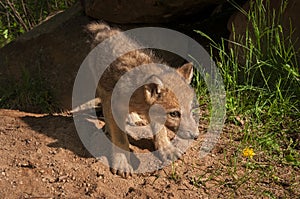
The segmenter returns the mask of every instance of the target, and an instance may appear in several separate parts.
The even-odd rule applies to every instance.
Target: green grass
[[[0,48],[12,41],[19,36],[24,33],[30,30],[39,24],[48,17],[52,15],[61,10],[65,10],[76,2],[76,0],[45,0],[41,1],[31,0],[22,1],[16,0],[1,0],[0,3]]]
[[[7,85],[0,88],[0,108],[19,109],[23,111],[39,112],[48,113],[57,111],[57,104],[55,104],[53,96],[51,91],[46,82],[38,75],[34,76],[30,75],[28,71],[24,69],[22,73],[22,76],[19,81],[10,81]]]
[[[210,40],[213,57],[223,78],[226,91],[227,124],[232,123],[241,127],[240,133],[241,139],[236,153],[228,160],[231,164],[229,174],[234,175],[237,162],[243,161],[239,156],[244,148],[250,146],[260,158],[256,160],[256,156],[248,163],[244,165],[249,170],[245,173],[251,177],[251,173],[246,173],[255,170],[258,174],[276,183],[275,170],[266,171],[260,160],[262,156],[268,166],[273,165],[282,165],[285,167],[291,167],[299,170],[300,164],[300,157],[299,152],[300,148],[299,137],[296,136],[300,133],[300,83],[299,66],[296,60],[300,49],[295,49],[292,40],[293,28],[291,23],[290,30],[284,32],[281,24],[283,13],[288,2],[283,0],[281,9],[276,11],[271,9],[269,1],[256,0],[250,2],[250,10],[247,12],[237,7],[246,17],[249,24],[244,35],[238,35],[235,31],[235,27],[232,25],[233,35],[232,40],[223,39],[220,43],[214,42],[209,36],[199,30],[195,31]],[[202,96],[207,95],[207,91],[204,87],[204,82],[197,73],[194,82],[198,96]],[[236,183],[249,181],[239,176]],[[263,194],[273,199],[273,193],[265,192]],[[197,185],[202,182],[193,178],[193,183]]]
[[[280,24],[281,19],[286,3],[284,0],[282,9],[278,12],[270,9],[269,0],[265,6],[262,1],[256,1],[256,3],[252,2],[248,13],[246,13],[250,25],[248,26],[244,35],[233,35],[233,42],[223,39],[220,44],[213,41],[206,35],[200,31],[196,31],[211,40],[211,47],[213,51],[217,51],[218,56],[214,58],[223,78],[226,91],[226,95],[227,121],[239,124],[240,120],[244,120],[246,124],[243,130],[244,136],[243,142],[268,150],[272,154],[282,153],[287,154],[293,153],[293,149],[298,144],[290,135],[294,133],[300,132],[300,80],[299,69],[297,61],[297,50],[293,48],[293,43],[291,39],[292,33],[285,35]],[[196,83],[196,91],[200,97],[207,93],[203,85],[203,81],[199,77],[199,73],[194,80]]]

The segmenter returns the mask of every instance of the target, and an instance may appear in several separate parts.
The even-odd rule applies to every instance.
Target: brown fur
[[[172,146],[167,136],[167,131],[175,131],[189,132],[191,137],[197,137],[198,133],[197,126],[190,114],[193,94],[192,90],[185,90],[182,94],[184,98],[188,101],[187,105],[181,106],[176,96],[169,88],[165,87],[165,83],[160,81],[159,76],[154,75],[150,84],[145,79],[145,84],[137,89],[133,93],[129,103],[129,112],[134,114],[134,119],[146,122],[150,124],[149,110],[154,105],[160,105],[166,112],[166,118],[162,128],[158,129],[154,137],[154,144],[156,149],[161,149],[161,155],[163,159],[173,159],[181,155],[181,151]],[[117,125],[112,113],[111,104],[112,93],[118,80],[127,72],[141,65],[156,63],[162,63],[153,54],[150,50],[133,50],[117,58],[104,72],[100,79],[97,91],[97,97],[101,98],[103,106],[103,111],[105,119],[111,139],[115,147],[113,147],[112,168],[112,172],[120,175],[126,177],[132,172],[132,168],[129,162],[129,144],[127,134],[122,131],[125,127],[125,122],[126,118],[124,117],[124,123],[121,128]],[[139,46],[136,42],[122,35],[120,39],[116,40],[112,36],[116,34],[122,34],[119,30],[111,28],[105,24],[101,23],[92,23],[86,28],[93,34],[93,42],[92,46],[94,47],[101,42],[106,39],[109,45],[108,52],[118,54],[122,49],[126,53],[126,48]],[[193,68],[191,64],[185,64],[176,71],[187,85],[192,79]],[[184,111],[188,113],[188,118],[182,118],[181,115]],[[159,74],[159,71],[152,71],[149,69],[148,74]],[[169,76],[170,81],[176,82],[177,77]],[[133,80],[129,80],[128,85],[124,85],[124,88],[129,87]],[[151,130],[156,131],[155,127],[155,123]],[[179,124],[184,128],[179,130]],[[116,109],[123,109],[122,105]],[[105,57],[100,58],[105,60]]]

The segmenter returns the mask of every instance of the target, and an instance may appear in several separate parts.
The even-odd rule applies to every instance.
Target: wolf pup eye
[[[178,111],[172,111],[174,112],[170,112],[169,115],[174,118],[179,118],[181,115],[182,114]]]

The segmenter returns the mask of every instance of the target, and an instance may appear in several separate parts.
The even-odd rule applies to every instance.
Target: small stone
[[[97,178],[102,179],[104,178],[104,174],[102,174],[98,172],[97,171],[96,176]]]
[[[66,175],[58,177],[58,181],[62,181],[68,178],[68,175]]]
[[[31,140],[30,139],[26,139],[24,140],[26,144],[30,144],[31,142]]]
[[[48,177],[44,177],[50,182],[48,183],[52,183],[56,182],[56,178],[55,178],[51,176],[46,176]]]

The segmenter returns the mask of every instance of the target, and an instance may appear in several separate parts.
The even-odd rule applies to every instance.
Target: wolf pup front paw
[[[159,149],[159,153],[161,160],[166,161],[174,161],[179,158],[180,158],[183,153],[181,150],[175,147],[170,143],[168,145],[163,147]]]
[[[124,153],[115,153],[112,158],[111,172],[114,174],[116,174],[124,178],[127,178],[132,175],[133,171],[133,169],[129,162],[127,161],[129,161]]]

